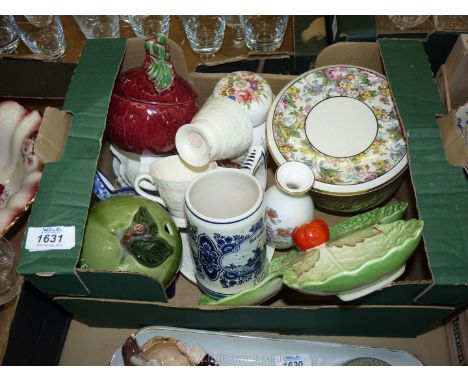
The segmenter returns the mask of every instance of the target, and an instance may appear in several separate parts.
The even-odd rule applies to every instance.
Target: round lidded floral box
[[[213,89],[212,97],[226,97],[235,101],[243,106],[252,122],[253,127],[259,126],[266,121],[268,112],[273,100],[273,94],[270,86],[266,80],[256,73],[248,71],[237,71],[231,73],[220,79]]]
[[[318,68],[304,73],[285,86],[274,100],[267,118],[267,139],[270,153],[277,164],[292,161],[298,161],[307,164],[313,171],[316,179],[312,190],[316,205],[333,211],[344,212],[353,212],[371,208],[384,201],[397,187],[402,174],[407,167],[407,148],[403,128],[399,120],[386,77],[380,73],[361,67],[339,65]]]

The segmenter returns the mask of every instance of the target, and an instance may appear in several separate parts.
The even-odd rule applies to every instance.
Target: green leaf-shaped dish
[[[314,294],[337,294],[370,284],[394,272],[403,265],[416,248],[421,238],[424,223],[414,219],[406,221],[402,220],[387,224],[378,224],[354,232],[340,239],[326,243],[311,250],[305,259],[289,268],[284,272],[283,281],[287,286],[303,293]]]
[[[284,271],[284,267],[287,263],[289,258],[297,256],[298,252],[296,249],[292,249],[287,253],[279,256],[275,256],[271,261],[268,268],[268,274],[264,280],[255,286],[234,295],[217,300],[205,295],[201,299],[198,304],[202,305],[233,306],[244,306],[260,304],[279,293],[282,288],[282,278]],[[370,226],[379,223],[383,224],[392,222],[403,219],[408,205],[404,202],[392,203],[352,217],[341,222],[330,228],[330,235],[331,239],[339,238],[347,234]]]

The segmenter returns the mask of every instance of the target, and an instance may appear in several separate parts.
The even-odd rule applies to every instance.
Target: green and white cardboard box
[[[423,46],[418,41],[382,40],[377,43],[337,43],[325,49],[317,59],[317,65],[344,64],[363,66],[385,73],[388,77],[401,120],[406,130],[409,148],[409,171],[394,199],[409,201],[408,217],[419,217],[425,221],[423,241],[408,262],[403,276],[392,284],[356,301],[345,303],[334,297],[305,296],[285,288],[278,298],[260,306],[248,307],[210,307],[197,305],[201,292],[181,275],[177,277],[175,297],[168,300],[161,285],[151,278],[136,274],[77,269],[86,221],[92,198],[93,179],[99,159],[110,155],[103,139],[108,105],[114,82],[118,72],[142,64],[145,55],[142,39],[87,40],[62,109],[74,114],[62,157],[57,161],[46,164],[41,184],[28,223],[30,227],[74,227],[73,248],[65,250],[29,251],[23,242],[19,267],[20,273],[37,287],[51,296],[78,319],[92,326],[137,328],[149,325],[163,325],[214,330],[267,331],[294,334],[412,337],[422,333],[468,303],[468,183],[461,168],[450,165],[446,160],[435,115],[444,113]],[[203,103],[222,74],[200,74],[187,72],[181,48],[171,43],[171,58],[178,73],[190,81],[199,94],[199,105]],[[291,76],[265,75],[276,94],[291,80]],[[340,218],[316,213],[332,222]]]

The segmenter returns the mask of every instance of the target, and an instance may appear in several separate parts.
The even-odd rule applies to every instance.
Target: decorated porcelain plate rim
[[[266,134],[268,149],[277,165],[280,165],[288,161],[283,155],[277,147],[273,133],[273,118],[278,105],[286,91],[296,83],[300,81],[305,77],[319,70],[338,67],[347,68],[360,69],[386,79],[382,73],[363,67],[351,65],[329,65],[313,69],[300,75],[286,84],[276,96],[268,113],[266,124]],[[395,166],[387,172],[379,177],[363,183],[348,185],[341,185],[324,183],[316,179],[313,188],[315,190],[333,193],[348,194],[348,193],[365,192],[386,184],[396,178],[406,169],[408,162],[407,151]],[[392,102],[395,103],[392,97]]]

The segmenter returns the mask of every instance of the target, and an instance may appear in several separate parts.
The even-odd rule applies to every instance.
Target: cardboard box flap
[[[167,297],[161,284],[156,280],[148,276],[142,274],[127,272],[90,271],[79,269],[77,272],[89,290],[91,295],[95,298],[109,298],[125,300],[155,301],[162,302],[167,302]]]
[[[72,118],[71,113],[64,112],[52,107],[46,107],[42,119],[40,128],[34,147],[35,152],[39,159],[44,163],[54,162],[60,159],[63,153],[64,148]]]
[[[40,187],[33,206],[29,220],[29,227],[42,227],[75,226],[75,246],[69,250],[50,250],[38,252],[32,252],[26,249],[23,241],[19,268],[21,274],[28,275],[44,272],[53,272],[76,280],[75,267],[79,258],[92,191],[94,175],[101,147],[101,142],[105,126],[109,101],[126,47],[126,39],[111,39],[105,40],[94,39],[87,40],[80,59],[80,64],[76,70],[63,108],[73,113],[73,118],[62,158],[58,161],[45,166]],[[44,278],[44,284],[53,278]],[[63,287],[61,293],[69,293]],[[44,290],[48,293],[48,287],[44,286]]]
[[[450,100],[449,109],[458,107],[468,102],[468,34],[461,34],[458,38],[445,63],[445,70],[448,92],[450,95]]]
[[[379,45],[386,73],[390,81],[393,95],[398,105],[398,111],[408,138],[409,164],[420,217],[424,222],[424,242],[434,283],[417,301],[423,303],[433,302],[432,296],[443,294],[443,289],[438,289],[438,286],[451,285],[460,285],[459,293],[450,292],[444,295],[445,303],[461,303],[460,298],[468,299],[468,244],[466,240],[468,229],[468,220],[465,215],[468,210],[468,183],[462,170],[449,164],[446,160],[435,115],[444,112],[422,44],[418,41],[382,39]]]
[[[346,308],[330,305],[310,307],[287,307],[274,309],[274,315],[270,307],[252,306],[242,308],[212,307],[197,308],[185,306],[172,306],[162,303],[150,303],[142,301],[120,301],[105,299],[57,297],[55,301],[71,312],[79,312],[81,318],[92,326],[130,328],[152,325],[164,325],[177,327],[216,330],[226,329],[227,314],[229,314],[229,331],[264,331],[288,334],[306,334],[327,335],[362,336],[411,337],[420,333],[420,328],[428,329],[432,327],[434,322],[440,320],[453,311],[453,307],[414,306],[410,309],[406,306],[351,306]],[[377,324],[375,318],[379,317]],[[290,324],[285,326],[285,322]]]
[[[315,66],[319,67],[331,65],[338,65],[342,64],[365,67],[376,71],[383,74],[383,68],[379,52],[379,47],[377,43],[353,42],[341,42],[329,46],[322,51],[317,58]]]

